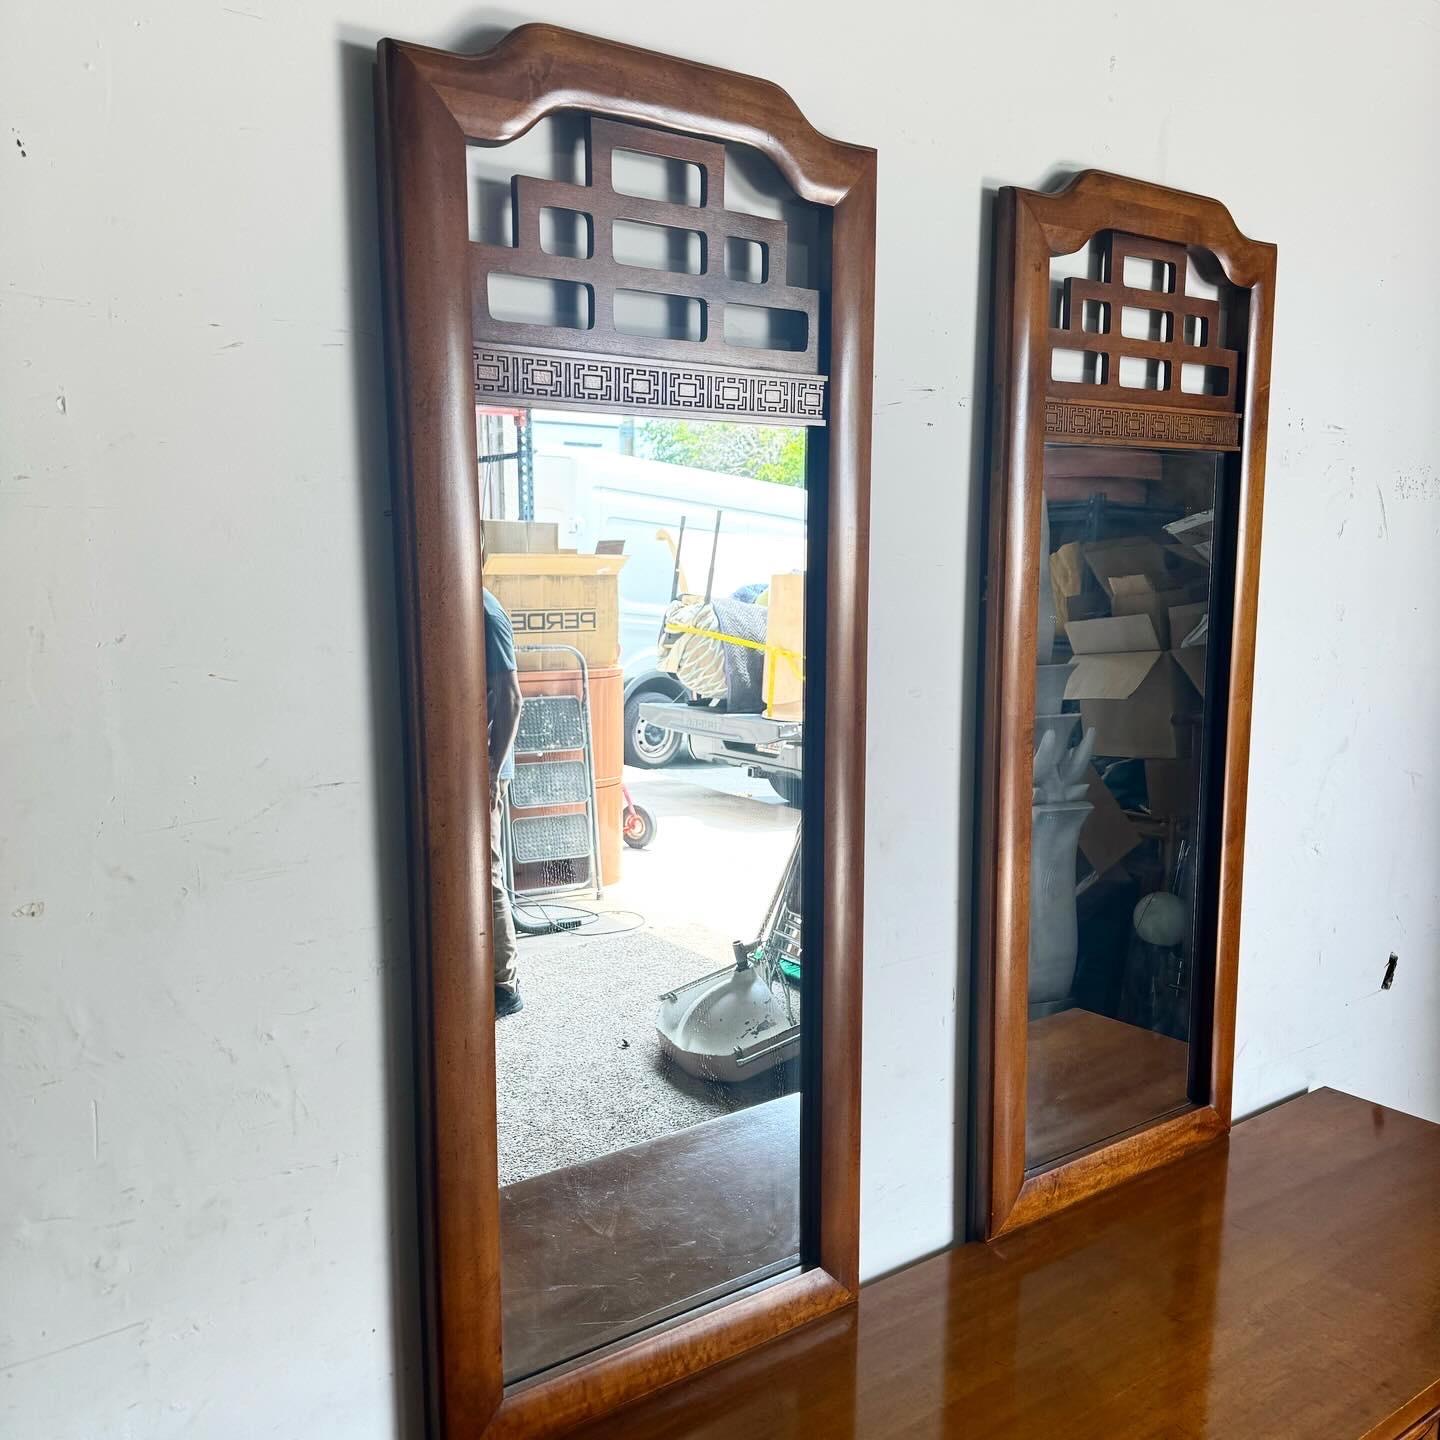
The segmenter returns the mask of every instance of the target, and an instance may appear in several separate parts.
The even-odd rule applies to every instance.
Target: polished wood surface
[[[407,43],[403,49],[467,136],[492,144],[514,140],[558,108],[580,110],[749,145],[770,157],[802,199],[838,208],[874,161],[874,151],[834,140],[817,131],[785,90],[769,81],[543,23],[519,25],[489,52],[465,56]]]
[[[780,1440],[1281,1440],[1395,1440],[1440,1406],[1440,1127],[1331,1091],[1319,1091],[1251,1119],[1200,1152],[997,1242],[964,1246],[865,1287],[859,1305],[577,1433],[585,1440],[733,1440],[738,1435]]]
[[[865,732],[876,153],[821,136],[775,84],[547,25],[524,25],[483,55],[461,56],[387,40],[379,45],[377,100],[391,425],[407,700],[407,746],[427,1395],[431,1434],[467,1440],[552,1434],[855,1301],[859,1267],[859,1132]],[[829,414],[809,450],[811,549],[807,598],[807,755],[805,904],[809,989],[801,1114],[801,1231],[807,1271],[558,1374],[504,1389],[502,1355],[486,756],[474,733],[484,694],[469,235],[465,191],[465,143],[513,140],[551,112],[572,109],[758,148],[805,199],[827,208],[829,263],[818,364],[829,376]]]
[[[998,1236],[1208,1142],[1229,1127],[1243,858],[1276,262],[1275,246],[1243,236],[1225,207],[1213,199],[1097,171],[1085,171],[1051,194],[1005,187],[997,197],[984,620],[982,631],[983,696],[977,793],[974,1000],[971,1092],[975,1109],[970,1170],[970,1228],[975,1235]],[[1225,484],[1236,522],[1232,624],[1212,628],[1212,644],[1227,649],[1229,685],[1224,711],[1224,750],[1215,784],[1219,797],[1213,940],[1196,972],[1198,1026],[1192,1051],[1194,1109],[1114,1145],[1033,1177],[1026,1174],[1026,1045],[1037,586],[1052,318],[1050,260],[1074,252],[1104,230],[1209,251],[1231,285],[1247,290],[1240,455],[1227,456]],[[1138,430],[1125,444],[1154,445]],[[1158,392],[1149,392],[1151,407],[1168,403]]]
[[[1139,1127],[1125,1135],[1052,1166],[1028,1174],[1014,1204],[991,1238],[1003,1236],[1140,1175],[1182,1158],[1222,1136],[1230,1129],[1211,1106],[1195,1106]]]
[[[1178,1040],[1078,1008],[1031,1020],[1028,1033],[1026,1167],[1029,1171],[1113,1138],[1187,1105],[1188,1045]]]
[[[791,1094],[669,1135],[509,1185],[501,1191],[501,1243],[504,1301],[504,1353],[507,1378],[521,1377],[604,1346],[740,1287],[746,1277],[799,1261],[799,1096]]]
[[[476,738],[485,706],[481,554],[468,293],[468,225],[463,136],[432,89],[393,54],[382,54],[377,70],[380,205],[386,285],[386,329],[401,645],[405,665],[410,904],[419,1115],[417,1125],[427,1410],[435,1433],[479,1431],[502,1399],[493,991],[490,937],[488,755]]]

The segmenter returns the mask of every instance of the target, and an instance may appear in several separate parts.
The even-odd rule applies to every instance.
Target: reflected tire
[[[657,824],[652,814],[645,807],[632,804],[625,813],[622,834],[625,844],[634,849],[643,849],[651,843],[657,831]]]
[[[624,707],[624,754],[626,764],[644,769],[657,769],[671,763],[680,752],[684,736],[680,733],[645,723],[640,714],[641,705],[647,703],[672,703],[675,697],[667,692],[656,690],[640,690],[629,698]]]

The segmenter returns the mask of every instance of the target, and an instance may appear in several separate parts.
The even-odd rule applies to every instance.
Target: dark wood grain
[[[1191,1157],[989,1245],[969,1244],[865,1287],[860,1305],[578,1433],[585,1440],[728,1440],[751,1434],[771,1440],[1019,1440],[1023,1437],[1109,1440],[1396,1440],[1440,1404],[1440,1127],[1335,1092],[1320,1091],[1254,1118]]]
[[[1027,1014],[1024,976],[1017,990],[1012,966],[996,964],[996,957],[1014,955],[1017,942],[1010,928],[1024,907],[997,904],[999,896],[1014,889],[1017,847],[1029,844],[1029,823],[1017,833],[1018,802],[1001,788],[1008,776],[1012,785],[1016,762],[1011,735],[1019,681],[1009,671],[1008,633],[1026,599],[1012,572],[1013,594],[1002,591],[1007,575],[1004,559],[1015,542],[1010,533],[1013,497],[1006,478],[1017,468],[1016,451],[1028,445],[1024,387],[1015,395],[1015,379],[1026,369],[1015,361],[1028,350],[1029,331],[1016,309],[1016,191],[1006,187],[996,199],[990,345],[989,446],[985,491],[979,661],[982,677],[976,767],[970,1093],[970,1142],[967,1172],[969,1235],[988,1237],[1013,1206],[1024,1178],[1024,1150],[1008,1143],[1025,1125],[1024,1073],[1008,1051],[995,1048],[1022,1034]]]
[[[433,1434],[467,1439],[551,1435],[853,1302],[859,1287],[859,1107],[869,480],[874,298],[875,152],[822,137],[775,84],[541,24],[521,27],[481,56],[459,56],[385,40],[380,44],[378,94],[391,411],[408,703],[407,745],[428,1403]],[[752,145],[771,160],[803,199],[825,207],[830,249],[815,362],[830,377],[829,418],[811,448],[812,545],[806,707],[816,739],[807,734],[807,933],[806,1088],[801,1107],[803,1273],[646,1334],[609,1353],[505,1390],[502,1384],[500,1276],[488,867],[485,749],[475,744],[473,717],[483,712],[478,506],[474,470],[472,253],[466,217],[464,144],[513,140],[551,112],[577,110],[699,138]]]
[[[436,1433],[479,1432],[500,1401],[500,1290],[492,969],[490,955],[488,758],[475,741],[475,717],[485,711],[476,435],[469,373],[470,319],[464,281],[469,252],[463,133],[402,53],[382,53],[379,71],[391,426],[402,637],[406,662],[411,904],[420,1125],[418,1131],[425,1297],[429,1415]]]
[[[1222,308],[1218,302],[1185,294],[1189,252],[1184,245],[1110,232],[1106,255],[1107,279],[1065,278],[1061,321],[1048,335],[1051,349],[1077,349],[1103,357],[1103,381],[1095,384],[1062,380],[1046,375],[1047,392],[1051,397],[1102,400],[1127,407],[1152,405],[1233,413],[1237,408],[1238,352],[1218,344]],[[1169,338],[1150,339],[1124,335],[1121,315],[1126,306],[1163,314],[1169,321]],[[1164,383],[1154,390],[1130,389],[1120,385],[1121,358],[1153,361],[1165,367]],[[1123,281],[1124,261],[1132,257],[1168,267],[1169,290],[1132,288]],[[1228,383],[1224,394],[1192,393],[1182,390],[1182,366],[1188,362],[1224,370]],[[1186,316],[1204,321],[1204,344],[1187,344],[1184,322]],[[1093,330],[1084,328],[1086,301],[1103,307],[1104,324]]]
[[[588,129],[586,184],[523,176],[513,177],[513,244],[471,244],[474,331],[477,341],[723,364],[814,374],[818,368],[819,292],[787,284],[788,223],[726,208],[726,158],[723,144],[661,130],[591,118]],[[587,329],[497,320],[488,302],[488,277],[498,273],[567,281],[586,287],[593,310]],[[634,197],[615,190],[612,181],[614,151],[628,150],[694,164],[702,175],[698,205]],[[698,269],[693,273],[622,264],[614,252],[614,227],[625,220],[689,231],[701,237]],[[627,290],[696,301],[701,310],[700,336],[694,339],[635,335],[616,328],[616,293]],[[726,304],[772,307],[805,317],[805,345],[792,351],[765,347],[735,348],[726,339]],[[543,250],[539,214],[546,205],[574,211],[589,217],[592,251],[585,255],[556,255]],[[726,241],[736,237],[763,244],[769,253],[765,278],[755,281],[731,278],[727,273]]]
[[[467,136],[490,144],[516,139],[556,109],[578,110],[753,147],[773,159],[799,197],[831,208],[841,204],[873,157],[874,151],[832,140],[815,129],[782,87],[765,80],[543,23],[520,25],[487,53],[465,56],[414,45],[403,47]]]
[[[996,1236],[1177,1156],[1225,1131],[1230,1115],[1236,982],[1273,310],[1276,247],[1241,235],[1225,206],[1208,198],[1089,170],[1051,194],[1003,188],[997,204],[983,646],[984,681],[978,785],[972,1095],[976,1113],[970,1171],[970,1223],[975,1235]],[[1077,250],[1105,230],[1172,247],[1195,247],[1213,254],[1228,285],[1248,291],[1238,404],[1242,414],[1240,454],[1227,457],[1225,473],[1237,524],[1228,690],[1219,770],[1212,947],[1197,966],[1197,987],[1210,980],[1196,1005],[1204,1024],[1195,1041],[1206,1048],[1193,1110],[1117,1141],[1108,1154],[1091,1152],[1038,1176],[1025,1177],[1027,992],[1036,612],[1047,398],[1051,390],[1050,260]],[[1135,390],[1126,405],[1175,416],[1173,395]],[[1123,442],[1151,447],[1157,442],[1139,433]]]
[[[1188,1045],[1179,1040],[1080,1009],[1072,1009],[1031,1021],[1028,1030],[1026,1168],[1028,1172],[1110,1140],[1188,1105]]]
[[[828,370],[831,376],[831,419],[825,433],[828,465],[822,503],[814,512],[825,536],[825,584],[806,586],[806,635],[822,637],[824,689],[822,743],[824,787],[820,804],[806,803],[807,835],[820,834],[820,869],[805,891],[805,915],[818,915],[823,967],[815,983],[819,991],[820,1043],[811,1048],[820,1084],[806,1087],[802,1124],[811,1123],[818,1171],[818,1245],[813,1259],[851,1294],[858,1294],[860,1210],[860,1088],[863,972],[867,644],[875,288],[876,156],[865,151],[850,188],[835,205],[831,227]],[[807,677],[805,714],[815,714]],[[807,764],[813,751],[807,733]]]

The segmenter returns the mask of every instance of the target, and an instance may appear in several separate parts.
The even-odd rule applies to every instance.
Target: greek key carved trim
[[[572,352],[531,350],[485,345],[473,348],[474,394],[477,403],[498,403],[701,417],[806,426],[824,424],[827,380],[824,376],[713,368],[656,360],[638,360]]]
[[[1112,404],[1104,402],[1069,402],[1047,399],[1045,406],[1045,435],[1051,440],[1122,445],[1160,445],[1218,450],[1240,449],[1240,415]]]

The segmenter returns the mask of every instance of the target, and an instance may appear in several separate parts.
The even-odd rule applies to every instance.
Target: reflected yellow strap
[[[666,620],[665,627],[667,633],[692,635],[763,652],[768,656],[775,655],[789,665],[803,683],[803,656],[798,652],[768,642],[759,642],[713,630]],[[764,703],[767,711],[773,708],[773,695],[777,667],[772,667]]]

